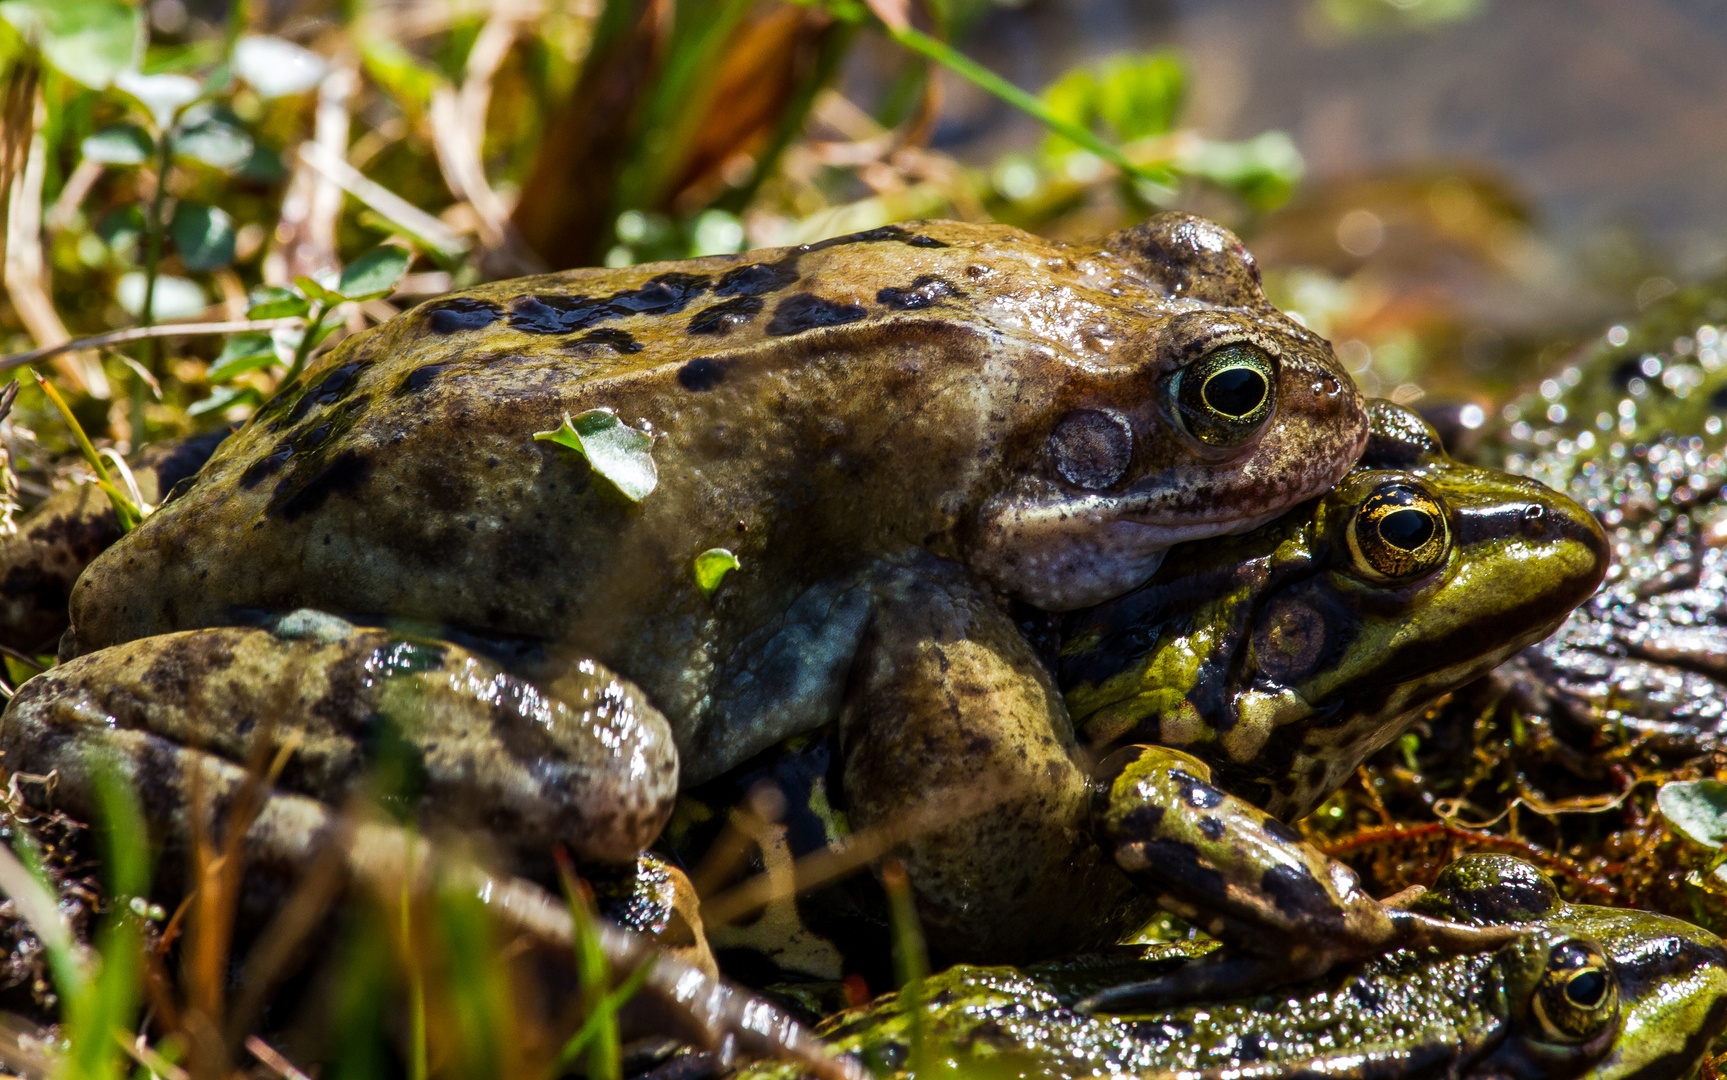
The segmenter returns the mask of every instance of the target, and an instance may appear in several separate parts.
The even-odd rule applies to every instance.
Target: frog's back
[[[981,413],[920,421],[934,441],[913,447],[891,405],[910,409],[942,370],[989,374],[990,392],[1032,398],[1057,391],[1076,367],[1107,367],[1124,325],[1168,313],[1165,293],[1112,253],[1053,244],[1008,227],[932,222],[886,228],[801,247],[615,270],[587,269],[494,283],[436,299],[340,344],[265,406],[163,510],[91,568],[73,604],[79,651],[158,632],[233,621],[237,611],[319,606],[356,614],[395,614],[552,638],[577,617],[695,605],[686,573],[666,574],[708,547],[729,546],[753,568],[781,510],[841,496],[875,509],[811,515],[851,527],[865,514],[935,534],[963,510],[952,493],[976,489],[1002,456],[982,453],[1019,420],[995,409],[998,431],[978,431]],[[661,487],[639,506],[626,507],[578,461],[531,435],[557,427],[563,416],[601,407],[652,433]],[[811,471],[823,460],[845,475],[891,473],[858,461],[897,439],[901,452],[922,454],[927,483],[846,484]],[[928,504],[886,514],[882,500]],[[673,578],[680,596],[652,595]],[[776,556],[795,556],[782,534]]]

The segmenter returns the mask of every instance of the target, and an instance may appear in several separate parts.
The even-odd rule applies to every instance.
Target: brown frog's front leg
[[[1466,926],[1386,906],[1363,891],[1355,872],[1311,846],[1287,825],[1249,803],[1211,785],[1209,767],[1188,754],[1161,746],[1124,746],[1099,764],[1096,815],[1099,835],[1120,867],[1165,908],[1224,942],[1226,947],[1158,979],[1112,988],[1081,1002],[1083,1012],[1125,1012],[1200,995],[1227,996],[1315,977],[1336,966],[1365,959],[1393,949],[1432,946],[1456,952],[1474,952],[1498,947],[1517,934],[1513,928]]]
[[[1091,837],[1089,781],[1065,711],[1048,671],[1002,605],[952,564],[926,557],[912,567],[885,569],[871,582],[872,612],[842,709],[839,731],[845,799],[851,828],[911,835],[897,850],[906,865],[926,939],[943,959],[1010,963],[1118,940],[1150,916],[1152,907]]]

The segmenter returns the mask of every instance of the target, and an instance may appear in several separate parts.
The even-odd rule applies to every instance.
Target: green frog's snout
[[[1518,486],[1529,488],[1527,497],[1510,497],[1462,507],[1455,518],[1458,545],[1480,551],[1491,545],[1501,548],[1502,557],[1522,567],[1530,578],[1529,597],[1550,611],[1537,617],[1541,624],[1555,623],[1593,594],[1605,576],[1611,560],[1611,544],[1598,520],[1579,504],[1534,481],[1521,481]]]

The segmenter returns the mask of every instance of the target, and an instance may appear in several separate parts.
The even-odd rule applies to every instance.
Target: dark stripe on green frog
[[[602,321],[639,315],[668,315],[683,312],[695,297],[708,290],[714,279],[704,274],[669,273],[656,276],[637,289],[621,291],[605,298],[541,294],[517,297],[510,304],[509,324],[512,329],[534,334],[563,334],[585,330]]]
[[[913,280],[911,285],[904,289],[889,287],[879,290],[876,298],[879,303],[896,310],[914,310],[933,306],[948,298],[964,298],[966,294],[945,279],[931,275],[922,275]]]
[[[769,336],[786,336],[817,328],[843,325],[863,319],[868,313],[862,306],[840,303],[805,292],[792,295],[779,303],[766,329]]]
[[[1278,910],[1292,920],[1317,927],[1341,926],[1342,913],[1324,887],[1304,868],[1280,864],[1266,869],[1262,875],[1260,886],[1262,891],[1272,899]]]
[[[732,329],[750,321],[763,310],[765,303],[759,296],[737,296],[705,308],[692,317],[688,325],[688,334],[723,336],[730,333]]]
[[[445,335],[463,331],[479,330],[491,325],[504,317],[504,308],[498,303],[471,297],[455,297],[439,302],[426,313],[427,326],[434,334]]]
[[[1193,807],[1199,809],[1209,809],[1217,806],[1223,801],[1224,795],[1219,789],[1179,769],[1170,772],[1171,778],[1181,785],[1183,798]]]

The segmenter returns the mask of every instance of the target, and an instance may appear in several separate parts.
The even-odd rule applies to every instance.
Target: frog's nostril
[[[1525,534],[1532,537],[1542,537],[1548,532],[1548,521],[1544,507],[1537,504],[1530,504],[1524,510],[1522,516],[1522,528]]]

